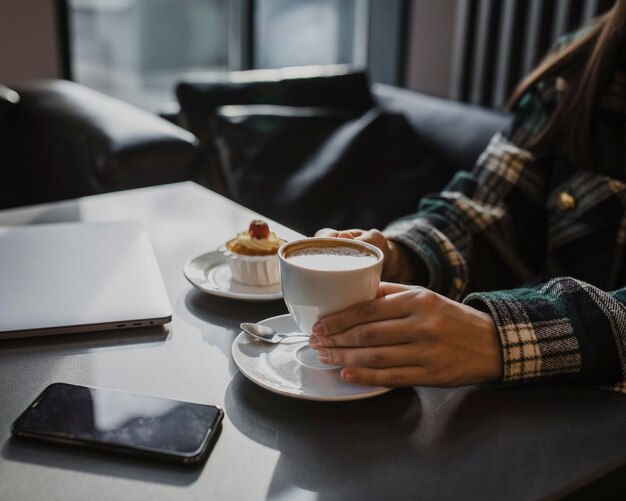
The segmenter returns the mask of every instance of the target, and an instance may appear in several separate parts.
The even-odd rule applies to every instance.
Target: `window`
[[[359,29],[359,8],[365,3],[354,0],[259,0],[255,3],[254,18],[254,67],[259,68],[275,68],[291,66],[346,63],[351,64],[364,62],[355,60],[360,57],[358,44],[361,40],[355,36]]]
[[[397,59],[397,45],[391,44],[378,34],[376,40],[367,40],[371,33],[397,33],[401,0],[388,0],[378,3],[367,0],[57,0],[61,8],[61,25],[66,33],[66,65],[68,76],[85,85],[153,111],[161,110],[164,104],[174,100],[175,85],[180,80],[197,74],[222,73],[235,69],[265,68],[346,63],[369,68],[377,81],[392,81],[397,70],[386,70],[389,61]],[[380,29],[375,26],[390,16],[395,24]]]
[[[156,110],[163,103],[172,100],[175,83],[184,73],[214,71],[226,71],[228,67],[228,0],[67,0],[71,74],[76,81],[106,93],[134,103],[147,109]]]

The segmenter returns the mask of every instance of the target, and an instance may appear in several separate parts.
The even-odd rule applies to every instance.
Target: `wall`
[[[0,83],[12,84],[25,80],[35,78],[54,78],[59,76],[61,72],[58,57],[58,49],[55,9],[55,4],[53,0],[2,0],[0,7]]]

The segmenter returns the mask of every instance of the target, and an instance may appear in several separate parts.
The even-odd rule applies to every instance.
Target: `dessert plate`
[[[227,258],[219,251],[213,251],[197,257],[185,263],[183,271],[188,281],[201,291],[214,295],[233,299],[251,301],[264,301],[280,299],[282,295],[280,284],[265,287],[249,286],[233,281]]]
[[[234,342],[232,348],[233,359],[243,375],[263,388],[279,394],[300,399],[322,401],[342,401],[364,399],[388,392],[391,388],[361,386],[346,383],[340,377],[340,368],[333,366],[326,366],[318,361],[315,351],[308,347],[306,339],[299,338],[279,344],[270,344],[253,339],[242,331]],[[290,314],[265,319],[259,323],[270,326],[278,332],[300,332]]]

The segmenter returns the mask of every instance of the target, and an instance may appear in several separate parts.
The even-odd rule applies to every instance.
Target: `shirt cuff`
[[[428,271],[429,277],[427,288],[458,301],[462,297],[467,286],[467,268],[465,260],[450,241],[440,232],[424,219],[398,222],[385,229],[384,234],[388,239],[402,244],[418,255],[425,264]]]
[[[463,303],[491,314],[495,322],[502,349],[503,372],[500,384],[504,387],[528,384],[539,382],[573,382],[578,380],[581,370],[582,357],[579,343],[571,323],[564,313],[551,301],[537,296],[529,289],[470,294],[464,299]]]

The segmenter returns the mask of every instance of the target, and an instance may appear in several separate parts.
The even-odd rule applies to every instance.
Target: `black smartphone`
[[[206,459],[219,432],[224,413],[222,409],[216,406],[184,402],[162,398],[55,382],[46,388],[13,423],[12,434],[20,438],[38,439],[53,442],[112,451],[187,464],[196,464]]]

